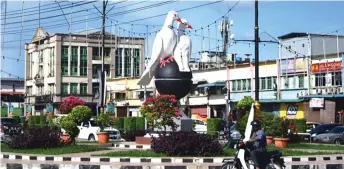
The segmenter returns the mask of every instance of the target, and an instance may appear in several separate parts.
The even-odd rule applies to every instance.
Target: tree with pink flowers
[[[83,100],[78,97],[73,96],[69,96],[65,98],[61,101],[61,103],[59,109],[60,113],[63,114],[67,114],[71,112],[73,108],[79,105],[83,105],[86,103]]]
[[[174,95],[157,95],[159,96],[151,97],[147,98],[146,100],[141,107],[140,111],[143,116],[147,119],[148,124],[153,125],[153,124],[157,127],[163,127],[166,132],[166,126],[175,127],[175,125],[173,121],[173,117],[178,119],[182,116],[179,112],[179,109],[176,98]]]

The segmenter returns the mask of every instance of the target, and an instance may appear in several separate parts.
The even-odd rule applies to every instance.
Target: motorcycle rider
[[[253,161],[256,167],[256,169],[260,169],[263,168],[264,158],[266,155],[266,148],[267,144],[266,140],[266,136],[265,132],[261,129],[261,124],[259,120],[255,120],[251,122],[252,127],[252,131],[253,133],[250,140],[249,140],[244,144],[251,143],[252,145],[252,147],[250,153],[251,160]]]

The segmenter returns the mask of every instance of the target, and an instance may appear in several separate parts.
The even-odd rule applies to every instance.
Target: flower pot
[[[66,143],[70,143],[71,141],[71,139],[69,135],[67,134],[63,134],[61,137],[63,142]]]
[[[287,148],[288,144],[289,138],[274,138],[275,144],[276,147],[281,148]]]
[[[271,136],[266,136],[266,140],[268,145],[273,143],[273,137]]]
[[[109,141],[109,133],[107,132],[99,132],[98,134],[97,132],[98,139],[98,143],[103,144],[110,142]]]

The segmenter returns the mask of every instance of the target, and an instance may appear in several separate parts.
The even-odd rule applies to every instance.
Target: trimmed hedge
[[[40,115],[40,123],[39,124],[40,128],[44,128],[46,124],[46,116],[42,115],[41,117]]]
[[[307,129],[307,125],[306,124],[307,120],[305,119],[291,119],[288,121],[293,122],[296,127],[296,133],[305,133]]]
[[[12,116],[13,120],[14,118],[19,124],[21,121],[19,116],[18,116]]]
[[[123,130],[124,128],[124,117],[117,117],[116,119],[115,117],[114,124],[114,128],[119,130]]]
[[[145,118],[143,117],[136,117],[136,130],[144,130],[145,128]]]
[[[130,131],[134,131],[136,128],[136,117],[125,117],[124,120],[124,129]]]
[[[220,123],[221,119],[219,118],[210,118],[208,119],[207,120],[207,134],[212,135],[216,135],[219,134],[215,131],[220,131]]]

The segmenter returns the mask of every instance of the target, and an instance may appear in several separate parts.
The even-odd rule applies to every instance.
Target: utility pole
[[[258,18],[258,0],[255,0],[255,28],[254,26],[255,32],[255,100],[258,101],[259,101],[259,40],[259,35]]]
[[[105,87],[105,78],[106,78],[104,70],[104,53],[105,45],[104,41],[105,35],[105,28],[106,10],[106,6],[108,1],[105,2],[105,0],[103,2],[103,10],[101,14],[102,14],[102,46],[101,50],[102,52],[102,60],[101,77],[101,83],[100,90],[100,108],[104,108],[105,103],[105,95],[104,91],[106,91]]]

